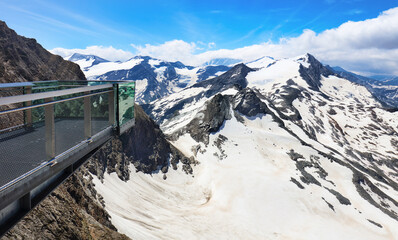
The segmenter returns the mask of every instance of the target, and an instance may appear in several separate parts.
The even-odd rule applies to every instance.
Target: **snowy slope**
[[[168,136],[173,145],[189,157],[195,158],[201,163],[193,168],[193,175],[187,175],[180,170],[168,172],[166,181],[160,174],[148,175],[135,171],[134,166],[129,166],[133,175],[129,181],[123,182],[114,174],[104,176],[103,183],[96,178],[96,190],[104,197],[105,207],[119,231],[135,239],[398,239],[398,233],[398,158],[398,112],[390,112],[383,109],[366,88],[342,78],[326,68],[311,55],[305,55],[296,58],[267,61],[249,68],[241,64],[216,78],[206,80],[152,102],[147,109]]]

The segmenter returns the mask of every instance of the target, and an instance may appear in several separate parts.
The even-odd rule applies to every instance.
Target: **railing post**
[[[84,97],[84,126],[85,138],[90,138],[92,137],[92,133],[91,128],[92,130],[91,113],[91,98],[89,95],[88,97]],[[87,94],[89,94],[89,92],[84,93]]]
[[[45,111],[45,133],[46,153],[47,159],[50,160],[54,158],[56,154],[55,153],[55,121],[54,110],[54,106],[52,103],[51,105],[47,105],[44,107]],[[53,101],[53,97],[45,98],[45,102],[49,102]]]
[[[28,109],[27,111],[26,109],[25,116],[25,125],[28,127],[32,127],[32,109]],[[30,86],[26,86],[25,89],[25,94],[31,94],[32,92],[32,87]],[[31,106],[32,105],[32,101],[29,101],[25,102],[26,107],[27,106]]]
[[[109,112],[109,123],[110,125],[114,125],[115,123],[115,92],[115,88],[114,86],[111,92],[110,91],[108,96]]]

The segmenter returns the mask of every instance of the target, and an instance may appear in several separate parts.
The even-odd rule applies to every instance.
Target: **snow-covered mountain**
[[[388,107],[394,110],[398,109],[398,77],[394,78],[394,77],[389,78],[385,80],[379,80],[367,77],[362,76],[348,71],[340,67],[332,67],[331,70],[343,77],[351,81],[362,85],[366,87],[374,96],[376,98],[383,104]]]
[[[101,195],[112,222],[119,231],[135,239],[398,239],[398,112],[387,111],[365,87],[345,79],[308,54],[296,58],[275,60],[268,57],[248,64],[238,64],[222,75],[193,84],[176,93],[172,93],[145,105],[146,112],[154,118],[175,148],[188,157],[181,162],[200,162],[187,172],[181,165],[176,165],[177,170],[168,170],[166,181],[163,175],[154,173],[150,175],[135,171],[135,167],[129,164],[130,180],[124,182],[116,173],[106,174],[100,179],[94,176],[95,190]]]
[[[76,53],[74,53],[74,54],[70,56],[65,58],[66,60],[71,61],[76,63],[81,67],[82,71],[86,71],[90,68],[97,64],[109,62],[108,60],[104,59],[94,55],[87,55]]]
[[[141,104],[148,103],[156,99],[160,98],[169,94],[177,92],[186,87],[207,79],[221,74],[230,69],[230,67],[222,65],[197,67],[187,66],[180,62],[169,62],[145,56],[138,56],[124,62],[111,62],[100,58],[95,56],[90,55],[74,54],[69,60],[73,61],[81,66],[82,69],[88,79],[105,80],[136,80],[136,101]]]

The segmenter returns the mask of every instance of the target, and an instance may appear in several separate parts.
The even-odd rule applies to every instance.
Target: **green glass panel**
[[[119,88],[118,92],[119,96],[119,125],[121,126],[134,118],[134,109],[135,89],[135,84],[136,83],[133,82],[129,83],[123,83],[119,84]]]

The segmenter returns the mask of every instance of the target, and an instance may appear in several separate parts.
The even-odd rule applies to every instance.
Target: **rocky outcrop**
[[[191,87],[205,87],[203,88],[210,87],[205,93],[205,97],[209,97],[221,92],[234,86],[240,89],[247,87],[248,83],[246,77],[248,73],[255,70],[248,67],[244,63],[238,64],[225,73],[217,77],[197,83]]]
[[[121,180],[126,181],[130,179],[129,165],[133,164],[136,170],[142,172],[151,174],[160,171],[164,174],[168,172],[170,165],[177,170],[177,164],[181,162],[185,169],[191,169],[191,164],[198,164],[194,159],[190,159],[183,155],[179,150],[175,148],[166,140],[165,136],[158,126],[142,109],[139,105],[135,105],[135,126],[121,136],[110,141],[93,156],[94,161],[88,162],[88,168],[92,174],[97,175],[101,180],[105,173],[109,173],[116,172],[118,176]],[[187,172],[192,173],[190,170]]]
[[[209,134],[213,132],[217,132],[223,124],[225,120],[231,119],[230,105],[230,101],[228,97],[220,94],[216,94],[211,100],[206,103],[205,109],[199,112],[196,116],[186,127],[184,131],[189,133],[194,140],[205,143],[207,145],[209,142]]]
[[[331,75],[336,75],[335,73],[328,68],[324,66],[314,57],[310,54],[307,54],[308,61],[309,65],[308,69],[302,65],[300,65],[299,71],[300,75],[307,83],[309,85],[311,89],[319,91],[319,87],[321,86],[321,75],[327,77]]]
[[[245,115],[251,117],[255,116],[258,114],[268,114],[272,113],[265,103],[261,101],[261,100],[252,89],[248,88],[244,88],[246,89],[243,89],[238,93],[234,96],[234,110],[236,110]]]
[[[64,60],[62,57],[52,54],[46,50],[34,39],[20,36],[13,30],[7,27],[6,23],[0,20],[0,83],[48,80],[82,80],[86,78],[77,64]]]

